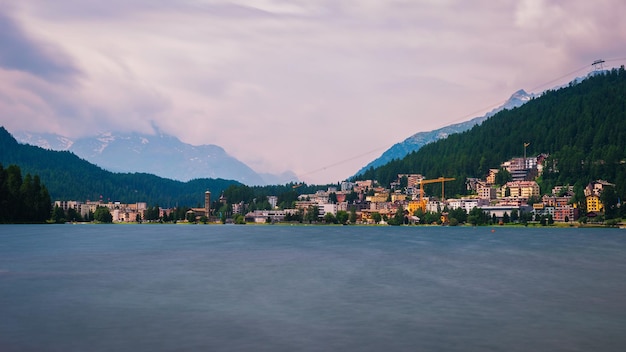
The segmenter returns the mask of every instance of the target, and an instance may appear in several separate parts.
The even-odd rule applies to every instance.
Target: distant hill
[[[555,185],[576,184],[581,185],[595,179],[604,179],[616,184],[616,190],[623,200],[626,192],[626,74],[623,67],[603,73],[593,75],[579,82],[572,82],[569,86],[545,92],[540,96],[513,110],[503,110],[467,131],[449,136],[429,144],[401,159],[397,159],[377,168],[372,168],[359,175],[355,179],[376,179],[386,185],[400,173],[420,173],[429,178],[444,177],[455,177],[456,181],[446,184],[446,190],[451,194],[465,194],[465,177],[477,177],[484,178],[489,168],[496,168],[508,158],[523,156],[523,143],[530,143],[528,155],[546,153],[550,155],[546,163],[548,167],[540,181],[543,193]]]
[[[528,93],[522,89],[514,93],[504,104],[482,116],[476,117],[468,121],[450,125],[442,128],[426,132],[419,132],[409,137],[403,141],[395,144],[387,150],[379,157],[368,164],[358,171],[356,175],[360,174],[371,168],[375,168],[383,165],[395,159],[399,159],[403,158],[407,155],[418,150],[425,145],[440,139],[446,138],[450,135],[468,130],[474,126],[481,123],[495,114],[503,110],[509,110],[521,106],[536,96]]]
[[[297,182],[299,178],[292,172],[287,172],[280,175],[266,174],[259,174],[242,162],[226,153],[224,149],[216,145],[205,145],[195,146],[181,142],[178,138],[165,134],[152,135],[136,133],[103,133],[96,136],[74,139],[54,134],[43,133],[17,132],[13,135],[19,142],[57,151],[69,151],[86,160],[107,170],[115,172],[141,172],[181,181],[187,181],[199,178],[214,178],[231,179],[249,185],[284,184],[290,182]]]
[[[92,164],[68,151],[53,151],[30,145],[20,144],[4,127],[0,127],[0,163],[5,166],[16,164],[21,168],[23,174],[39,175],[49,192],[52,199],[75,200],[98,200],[102,196],[104,201],[117,201],[133,203],[143,201],[153,205],[157,204],[163,207],[184,206],[195,206],[204,202],[204,192],[208,190],[217,197],[225,189],[232,185],[240,183],[230,180],[205,178],[192,180],[187,182],[176,181],[144,173],[116,173],[105,170]],[[158,162],[167,165],[170,161],[166,158],[161,158]]]

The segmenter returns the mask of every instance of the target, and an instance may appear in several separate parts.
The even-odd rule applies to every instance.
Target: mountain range
[[[233,180],[249,185],[285,184],[298,181],[297,176],[292,172],[286,172],[278,175],[258,173],[242,162],[231,156],[221,147],[216,145],[202,145],[196,146],[184,143],[174,136],[163,134],[152,135],[137,133],[102,133],[96,136],[73,139],[56,134],[44,133],[17,132],[12,134],[19,142],[57,151],[69,151],[88,161],[112,172],[140,172],[153,174],[162,177],[185,182],[193,179],[208,178],[217,178]]]
[[[622,199],[626,199],[626,161],[623,154],[626,149],[626,74],[623,67],[554,90],[549,90],[517,108],[503,110],[467,131],[453,134],[428,144],[401,159],[395,159],[380,167],[367,169],[358,179],[372,179],[388,185],[401,173],[422,173],[426,178],[449,177],[456,179],[445,186],[451,194],[466,194],[466,177],[483,177],[489,169],[498,167],[504,161],[517,156],[529,145],[529,155],[547,155],[544,171],[539,181],[543,193],[558,185],[572,185],[580,190],[592,180],[601,179],[616,184],[615,192]],[[125,202],[143,201],[167,206],[200,204],[205,190],[217,195],[232,186],[236,192],[250,194],[250,198],[296,192],[293,184],[276,185],[261,187],[247,187],[233,180],[203,178],[184,182],[167,179],[147,173],[113,173],[92,164],[69,151],[55,151],[35,146],[20,143],[4,128],[0,126],[0,165],[18,165],[24,174],[39,175],[54,199],[107,199]],[[70,148],[74,141],[57,140],[57,147]],[[151,162],[168,162],[167,157],[158,154]],[[298,193],[303,192],[307,185],[298,185]],[[91,146],[92,151],[96,146],[109,145],[100,140],[100,144]],[[142,145],[151,144],[143,140]]]
[[[218,178],[234,180],[247,185],[275,185],[299,182],[298,177],[290,171],[279,174],[258,173],[244,163],[229,155],[222,147],[210,144],[196,146],[184,143],[176,137],[162,133],[154,134],[106,132],[95,136],[74,139],[55,134],[17,131],[11,133],[19,142],[57,151],[69,151],[86,160],[110,171],[117,172],[143,172],[183,182],[201,178]],[[514,93],[500,106],[482,116],[434,130],[416,133],[401,142],[395,144],[375,159],[360,169],[354,176],[361,175],[370,169],[379,167],[397,159],[401,159],[428,144],[468,130],[502,111],[517,108],[538,96],[521,89]],[[578,77],[568,84],[579,84],[585,77]],[[594,71],[588,76],[605,72]]]
[[[107,132],[94,136],[75,139],[53,133],[37,133],[18,131],[12,133],[13,137],[21,143],[57,151],[69,151],[90,162],[112,172],[140,172],[153,174],[162,177],[185,182],[193,179],[208,178],[218,178],[234,180],[249,185],[285,184],[299,181],[296,175],[289,171],[279,174],[258,173],[244,163],[229,155],[222,147],[212,144],[195,146],[183,142],[173,136],[162,133],[153,135],[138,133],[119,133]],[[385,164],[392,160],[401,158],[429,143],[446,137],[451,134],[465,131],[478,124],[502,110],[518,107],[535,96],[519,89],[503,105],[482,116],[460,123],[451,125],[432,131],[416,133],[402,142],[396,144],[360,170],[357,175],[372,167],[377,167]]]

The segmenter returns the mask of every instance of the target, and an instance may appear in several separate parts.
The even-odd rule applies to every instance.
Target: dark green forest
[[[71,152],[61,151],[53,151],[34,146],[19,144],[4,127],[0,127],[0,163],[7,165],[18,165],[24,173],[37,175],[46,186],[52,200],[99,200],[101,195],[104,201],[119,201],[125,203],[132,203],[142,201],[152,204],[157,204],[162,207],[189,206],[195,206],[204,202],[204,192],[208,190],[213,194],[219,194],[230,185],[239,184],[235,181],[219,179],[197,179],[186,182],[175,181],[144,173],[115,173],[107,171],[80,158]],[[165,159],[154,162],[167,162]]]
[[[9,165],[6,169],[0,163],[0,223],[43,223],[50,217],[51,207],[51,200],[47,188],[42,184],[38,175],[25,174],[23,178],[20,168],[16,165]]]
[[[484,178],[490,168],[499,168],[501,163],[511,158],[523,156],[524,143],[530,143],[527,149],[527,156],[535,156],[542,153],[548,154],[547,167],[539,182],[542,193],[549,192],[554,185],[576,185],[582,187],[592,180],[603,179],[616,184],[616,191],[623,200],[626,193],[626,73],[623,67],[603,73],[592,75],[581,82],[559,89],[548,91],[518,108],[503,111],[469,130],[429,144],[401,159],[397,159],[381,167],[371,168],[353,179],[375,179],[384,185],[396,180],[398,173],[420,173],[427,178],[454,177],[456,181],[445,183],[448,196],[466,193],[465,181],[467,177]],[[427,193],[436,194],[440,186],[425,187]]]

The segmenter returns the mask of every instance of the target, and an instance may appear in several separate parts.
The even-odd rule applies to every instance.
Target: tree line
[[[10,165],[5,169],[0,162],[0,223],[42,223],[50,218],[51,208],[51,201],[50,196],[46,187],[41,181],[38,175],[31,176],[28,172],[23,178],[21,168],[16,165]]]

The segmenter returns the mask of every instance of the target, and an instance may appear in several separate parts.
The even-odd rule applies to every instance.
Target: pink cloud
[[[307,176],[306,182],[335,182],[347,177],[392,145],[417,132],[435,129],[475,116],[467,115],[503,101],[519,89],[546,89],[559,76],[565,81],[586,73],[594,59],[602,58],[612,65],[624,64],[626,27],[620,16],[626,12],[626,4],[616,1],[540,1],[472,2],[432,1],[407,2],[359,1],[258,1],[253,8],[239,1],[180,1],[116,0],[104,3],[69,0],[48,1],[34,0],[17,4],[0,14],[0,25],[10,29],[0,39],[26,50],[0,57],[0,124],[25,127],[29,125],[12,121],[8,115],[37,121],[37,126],[68,129],[76,135],[114,129],[141,131],[157,128],[192,144],[216,144],[259,171],[283,172],[286,168]],[[382,149],[359,158],[351,158],[378,147]],[[571,71],[573,77],[561,77]]]

